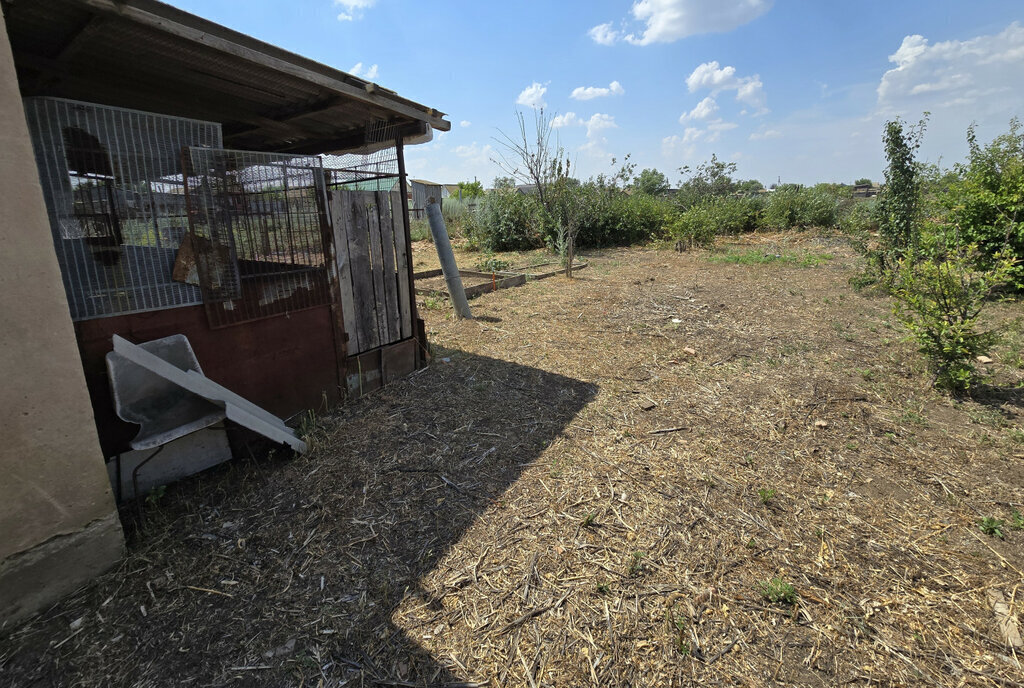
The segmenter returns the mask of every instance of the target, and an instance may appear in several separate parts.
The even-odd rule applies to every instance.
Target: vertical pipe
[[[463,287],[441,211],[440,206],[430,197],[427,204],[426,209],[431,232],[451,299],[458,318],[472,318],[465,292]]]

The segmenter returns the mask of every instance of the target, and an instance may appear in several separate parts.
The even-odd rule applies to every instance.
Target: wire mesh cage
[[[106,316],[198,304],[203,300],[197,287],[172,279],[173,264],[188,225],[180,158],[182,147],[222,147],[221,129],[219,124],[55,98],[34,97],[23,100],[56,250],[72,316],[75,321]]]
[[[198,285],[202,289],[211,327],[218,327],[327,304],[331,299],[326,262],[325,242],[330,241],[326,207],[326,178],[321,157],[239,151],[190,149],[184,154],[186,193],[190,209],[190,250],[181,252],[175,268],[175,277]]]
[[[327,173],[326,180],[328,188],[349,190],[390,192],[397,188],[399,180],[399,172],[396,142],[398,131],[394,125],[383,122],[374,122],[366,125],[365,136],[366,144],[362,149],[349,153],[338,155],[327,154],[322,156],[324,168]]]

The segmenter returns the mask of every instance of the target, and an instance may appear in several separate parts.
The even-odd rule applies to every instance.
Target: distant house
[[[516,186],[516,191],[521,194],[525,195],[530,194],[536,194],[538,190],[537,184],[521,184]]]
[[[426,218],[426,206],[432,199],[441,205],[444,198],[449,197],[449,192],[445,185],[431,181],[419,179],[409,179],[409,188],[407,194],[409,204],[410,216],[414,218]]]
[[[877,196],[881,188],[871,185],[873,184],[854,184],[852,193],[853,197],[868,198]]]

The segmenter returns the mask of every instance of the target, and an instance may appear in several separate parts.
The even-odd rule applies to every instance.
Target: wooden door
[[[412,337],[412,292],[409,280],[409,253],[401,210],[400,192],[331,190],[330,207],[338,267],[340,294],[344,327],[348,337],[348,352],[350,356],[368,351]]]

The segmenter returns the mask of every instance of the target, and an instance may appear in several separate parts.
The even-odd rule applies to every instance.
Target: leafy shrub
[[[783,230],[797,227],[801,228],[812,227],[833,227],[837,222],[839,211],[839,198],[837,190],[832,185],[822,184],[809,189],[788,185],[778,188],[771,195],[763,212],[763,226],[770,229]]]
[[[735,234],[757,230],[764,203],[759,197],[730,197],[709,197],[681,212],[670,226],[669,233],[677,241],[682,241],[690,246],[706,246],[712,243],[715,236],[719,234]]]
[[[491,192],[480,205],[465,226],[465,230],[472,246],[489,252],[500,251],[526,250],[543,246],[545,237],[549,234],[551,222],[537,198],[530,194],[521,194],[513,187],[504,186]]]
[[[978,249],[979,268],[988,269],[997,264],[1003,251],[1007,250],[1019,261],[1024,260],[1024,131],[1019,120],[1012,119],[1009,132],[998,137],[984,148],[977,143],[974,127],[968,128],[969,157],[967,163],[956,167],[959,179],[954,178],[939,201],[948,211],[946,222],[958,231],[966,241],[976,245]],[[1011,271],[1015,289],[1024,290],[1024,263],[1018,263]]]
[[[800,189],[790,186],[777,188],[770,196],[763,214],[763,227],[770,229],[782,230],[796,227],[798,223],[800,200]]]
[[[878,231],[877,208],[877,203],[875,199],[865,199],[863,200],[853,200],[840,206],[836,223],[841,231],[853,235],[863,235]]]
[[[991,293],[1009,281],[1014,264],[1008,253],[998,254],[989,269],[978,269],[976,246],[954,246],[946,250],[939,235],[924,239],[925,249],[916,262],[906,258],[898,260],[889,276],[895,301],[894,312],[909,330],[934,373],[936,386],[955,393],[966,391],[974,380],[976,356],[987,353],[998,337],[995,331],[978,331],[978,320],[985,301]]]
[[[449,236],[456,237],[466,237],[468,223],[472,221],[470,217],[476,207],[482,200],[466,200],[460,201],[456,198],[445,198],[442,204],[442,214]]]
[[[477,270],[483,272],[498,272],[507,271],[511,266],[511,262],[497,258],[490,254],[487,254],[484,258],[478,261],[476,265]]]
[[[580,220],[580,229],[576,245],[592,247],[641,243],[660,236],[673,206],[666,200],[645,194],[626,194],[622,190],[604,187],[596,183],[588,182],[578,187],[577,192],[584,195],[584,211]]]
[[[699,247],[709,247],[714,244],[715,234],[715,225],[710,221],[702,207],[698,206],[679,214],[668,226],[669,237],[676,242],[677,247],[688,249]]]

